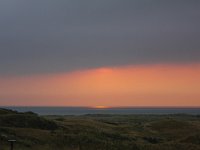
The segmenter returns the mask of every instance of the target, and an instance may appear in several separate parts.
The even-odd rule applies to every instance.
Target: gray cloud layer
[[[33,0],[29,1],[25,0],[2,0],[0,3],[0,75],[26,74],[50,72],[66,71],[84,68],[107,66],[112,66],[132,64],[169,63],[192,63],[200,61],[200,1],[198,0],[99,0]]]

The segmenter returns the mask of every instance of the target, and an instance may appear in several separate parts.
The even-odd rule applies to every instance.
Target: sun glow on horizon
[[[91,108],[102,109],[106,109],[111,108],[109,106],[99,105],[93,107]]]
[[[110,106],[185,106],[200,106],[200,80],[199,76],[200,72],[200,64],[194,65],[151,65],[145,66],[145,65],[117,67],[106,67],[88,70],[83,70],[67,73],[47,75],[42,75],[22,77],[0,77],[0,95],[1,105],[44,105],[55,106],[59,105],[72,106],[94,106],[94,108],[104,109]]]

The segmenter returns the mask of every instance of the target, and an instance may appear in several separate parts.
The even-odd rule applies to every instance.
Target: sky
[[[196,0],[169,0],[167,1],[157,0],[61,0],[57,1],[53,0],[33,0],[29,1],[25,0],[2,0],[0,3],[0,105],[35,106],[97,106],[101,105],[110,106],[200,106],[200,62],[200,1]]]

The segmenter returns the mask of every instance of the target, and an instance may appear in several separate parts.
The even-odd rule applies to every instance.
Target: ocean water
[[[95,114],[187,114],[200,115],[200,108],[158,108],[136,108],[132,107],[116,108],[109,108],[101,109],[85,107],[4,107],[2,108],[6,108],[19,111],[20,112],[24,112],[31,111],[40,115],[76,115]]]

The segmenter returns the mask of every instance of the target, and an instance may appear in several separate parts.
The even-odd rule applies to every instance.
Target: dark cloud
[[[13,0],[4,0],[0,2],[0,75],[13,74],[26,74],[52,72],[58,72],[95,67],[106,66],[113,66],[131,64],[168,63],[194,63],[200,61],[200,1],[196,0],[169,0],[167,1],[153,0],[61,0],[57,1],[53,0],[31,0],[33,1],[21,0],[17,1]]]

